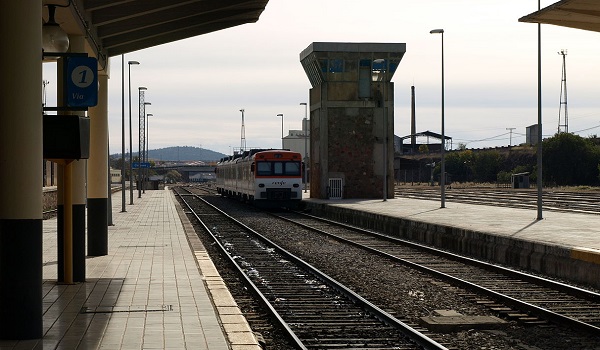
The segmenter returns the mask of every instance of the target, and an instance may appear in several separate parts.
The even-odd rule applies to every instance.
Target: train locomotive
[[[254,149],[221,159],[217,164],[216,172],[217,184],[217,192],[222,195],[242,200],[263,208],[276,208],[281,207],[296,208],[302,200],[302,161],[300,153],[286,150],[260,150]]]

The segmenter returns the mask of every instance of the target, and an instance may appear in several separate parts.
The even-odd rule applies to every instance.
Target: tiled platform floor
[[[232,298],[227,298],[228,293],[198,239],[189,244],[175,201],[171,190],[146,191],[141,198],[134,198],[134,205],[126,205],[127,212],[121,212],[121,192],[114,194],[112,200],[114,226],[109,226],[109,254],[101,257],[87,257],[86,262],[86,282],[71,285],[57,284],[56,218],[44,221],[43,315],[44,339],[23,341],[0,340],[0,349],[241,349],[259,349],[258,345]],[[212,300],[225,300],[222,306]]]

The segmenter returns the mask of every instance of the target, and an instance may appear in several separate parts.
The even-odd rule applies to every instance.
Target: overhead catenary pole
[[[562,69],[561,86],[560,103],[559,107],[558,128],[558,133],[562,132],[561,131],[561,126],[563,132],[568,133],[568,117],[567,94],[567,87],[566,64],[566,60],[567,50],[562,50],[557,54],[562,55]],[[561,124],[561,112],[564,104],[564,124]]]
[[[139,120],[138,133],[139,133],[138,138],[138,166],[136,186],[138,190],[138,198],[141,198],[141,183],[142,179],[141,174],[142,150],[142,145],[144,141],[145,115],[145,105],[144,101],[145,97],[144,91],[148,89],[145,87],[138,87],[139,96],[138,115]]]

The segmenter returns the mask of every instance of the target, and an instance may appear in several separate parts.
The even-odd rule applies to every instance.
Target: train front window
[[[271,163],[269,162],[258,162],[256,163],[257,167],[257,176],[267,176],[271,175]]]
[[[273,174],[276,175],[283,175],[284,173],[283,169],[284,169],[283,163],[281,162],[273,162]]]
[[[301,166],[300,162],[286,162],[285,165],[285,175],[296,176],[300,175],[301,173]]]
[[[301,176],[301,166],[300,162],[288,161],[290,162],[282,161],[276,161],[274,162],[265,161],[261,162],[256,162],[257,176]]]

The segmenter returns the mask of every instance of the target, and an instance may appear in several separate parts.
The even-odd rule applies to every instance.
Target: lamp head
[[[64,32],[60,26],[55,20],[55,15],[56,5],[47,5],[48,9],[49,17],[47,22],[43,24],[42,29],[42,47],[45,52],[58,52],[63,53],[68,51],[69,45],[69,40],[68,35]]]
[[[151,103],[149,102],[144,102],[144,105],[151,105]]]
[[[138,90],[143,91],[147,90],[147,88],[145,87],[138,87]]]
[[[302,105],[306,106],[308,104],[306,103],[300,103],[300,105]]]
[[[444,29],[434,29],[430,31],[430,34],[442,34],[444,33]]]
[[[283,117],[283,114],[277,114],[277,117]]]
[[[128,61],[128,63],[130,66],[133,65],[137,65],[141,64],[137,61]]]
[[[153,114],[149,113],[148,112],[147,117],[153,116]]]

